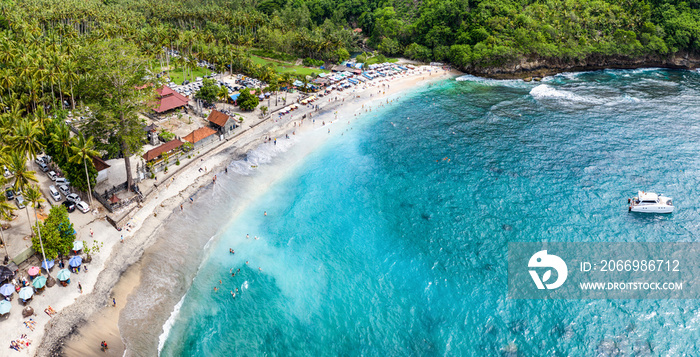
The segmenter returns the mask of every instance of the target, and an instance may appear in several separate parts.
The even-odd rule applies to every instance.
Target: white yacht
[[[629,212],[656,213],[672,213],[674,209],[672,198],[654,193],[642,191],[638,191],[638,196],[628,199],[629,207]]]

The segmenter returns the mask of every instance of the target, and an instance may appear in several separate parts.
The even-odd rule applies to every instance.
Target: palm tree
[[[6,201],[0,201],[0,220],[11,220],[14,207],[13,205]],[[2,240],[3,246],[7,257],[9,257],[9,253],[7,249],[7,242],[4,237],[2,224],[0,221],[0,240]]]
[[[9,153],[9,154],[5,160],[5,164],[9,170],[14,172],[15,181],[13,186],[16,191],[20,191],[26,187],[30,182],[37,182],[35,174],[37,172],[27,170],[26,165],[26,158],[24,153],[14,150]]]
[[[70,130],[66,124],[60,123],[56,129],[55,132],[51,133],[51,140],[58,152],[59,153],[58,162],[61,165],[69,160],[72,144],[70,134]]]
[[[78,163],[82,162],[84,165],[86,176],[86,180],[88,187],[88,191],[90,206],[94,203],[92,201],[90,179],[88,174],[87,163],[88,161],[93,165],[91,158],[96,156],[100,154],[94,149],[94,144],[93,137],[88,137],[86,140],[82,132],[77,138],[77,140],[71,148],[74,155],[68,160],[71,162]]]
[[[16,151],[24,153],[31,159],[35,159],[38,153],[40,153],[43,149],[43,144],[39,141],[40,131],[37,124],[26,119],[19,121],[14,134],[10,139],[13,149]]]
[[[0,220],[11,220],[13,209],[14,211],[14,206],[8,202],[3,200],[4,201],[0,201]],[[7,243],[4,238],[2,223],[0,221],[0,240],[2,240],[3,246],[5,250],[6,256],[9,257],[9,253],[7,249]],[[8,180],[8,179],[3,176],[0,176],[0,187],[4,187]]]
[[[26,189],[26,197],[28,201],[32,204],[34,210],[35,216],[35,221],[39,238],[44,264],[46,268],[47,274],[50,276],[47,263],[43,245],[43,241],[41,235],[40,225],[38,223],[37,208],[38,204],[44,202],[42,195],[39,189],[35,184]]]

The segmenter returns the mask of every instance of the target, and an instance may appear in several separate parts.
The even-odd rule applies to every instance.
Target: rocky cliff
[[[519,61],[496,67],[472,67],[461,69],[468,73],[484,77],[504,79],[514,78],[542,77],[564,72],[586,71],[606,69],[628,69],[652,67],[683,69],[694,69],[700,67],[700,55],[687,53],[677,53],[672,55],[661,56],[657,55],[650,55],[638,57],[608,56],[592,55],[580,60],[571,59],[523,58]]]

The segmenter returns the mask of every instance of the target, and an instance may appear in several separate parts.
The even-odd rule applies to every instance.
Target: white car
[[[83,201],[81,201],[76,204],[76,208],[82,212],[82,213],[86,213],[90,211],[90,209],[87,203]]]
[[[20,195],[15,196],[17,206],[21,209],[26,207],[26,202],[22,196]]]
[[[8,170],[6,166],[3,166],[4,171],[3,174],[6,177],[8,177],[12,176],[11,172]]]
[[[66,196],[70,194],[70,190],[68,185],[59,185],[58,188],[59,192]]]
[[[49,171],[47,174],[48,177],[53,181],[55,181],[57,177],[56,173],[54,172],[56,171]]]
[[[50,193],[55,202],[57,202],[61,201],[61,195],[54,185],[50,185],[49,188]]]
[[[76,194],[75,193],[71,193],[66,196],[66,200],[77,204],[77,203],[81,202],[81,201],[80,197]]]

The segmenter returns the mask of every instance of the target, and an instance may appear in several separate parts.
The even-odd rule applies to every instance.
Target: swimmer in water
[[[246,234],[246,238],[249,238],[249,234]]]

